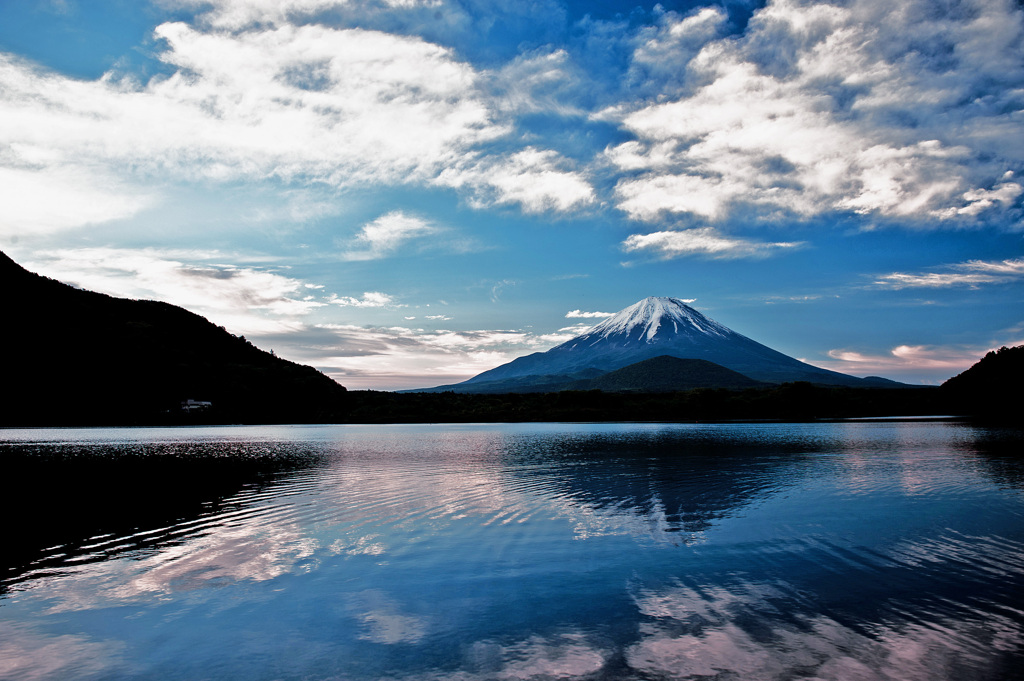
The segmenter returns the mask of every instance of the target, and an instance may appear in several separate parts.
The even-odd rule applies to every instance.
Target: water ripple
[[[42,517],[7,563],[0,602],[0,654],[10,678],[329,678],[476,681],[495,679],[663,680],[668,679],[1010,679],[1024,660],[1024,497],[1014,482],[1024,478],[1003,453],[992,468],[969,428],[896,424],[825,424],[674,427],[644,424],[633,426],[579,425],[268,429],[246,442],[240,430],[209,432],[205,441],[178,442],[167,432],[146,443],[113,433],[92,439],[76,433],[73,445],[30,438],[32,454],[14,450],[10,470],[22,475],[67,464],[74,475],[54,482],[76,504]],[[123,467],[140,475],[135,490],[102,475]],[[47,534],[51,516],[75,526]]]

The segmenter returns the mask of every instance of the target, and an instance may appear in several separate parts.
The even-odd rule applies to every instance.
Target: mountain
[[[243,337],[236,337],[202,317],[174,305],[154,301],[122,299],[79,289],[30,272],[0,252],[0,287],[3,303],[4,331],[0,336],[0,356],[5,364],[0,395],[0,425],[59,424],[115,424],[180,421],[193,422],[309,422],[335,418],[343,409],[346,389],[313,368],[290,362],[255,347]],[[194,401],[186,414],[181,407],[188,399]]]
[[[998,350],[989,352],[970,368],[942,383],[941,390],[958,413],[1019,422],[1024,421],[1021,411],[1021,387],[1024,383],[1024,345],[1008,348],[1003,346]]]
[[[815,367],[774,350],[713,321],[679,299],[650,296],[615,314],[584,333],[550,350],[525,356],[480,374],[462,383],[434,388],[429,391],[488,392],[541,390],[566,378],[583,374],[606,373],[663,355],[683,359],[700,359],[719,365],[756,381],[777,384],[786,382],[805,381],[818,384],[864,387],[894,387],[903,385],[884,379],[863,379]]]
[[[641,361],[588,380],[579,381],[568,387],[581,390],[597,389],[612,392],[629,391],[660,392],[681,391],[699,388],[743,389],[766,385],[710,361],[699,359],[683,359],[667,355]]]

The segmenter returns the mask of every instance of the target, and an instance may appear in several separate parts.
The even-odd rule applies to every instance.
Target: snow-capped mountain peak
[[[432,390],[450,389],[461,392],[496,392],[549,390],[582,377],[591,377],[660,357],[705,360],[755,380],[770,383],[805,381],[838,385],[860,385],[862,380],[810,365],[763,345],[712,320],[677,298],[648,297],[609,317],[587,331],[547,351],[530,354],[484,372],[460,384],[439,387]]]
[[[731,333],[729,329],[711,320],[679,299],[668,297],[648,297],[607,318],[581,336],[587,343],[596,342],[614,336],[625,336],[631,339],[653,342],[661,330],[664,334],[675,335],[679,333],[699,333],[712,336],[725,337]]]

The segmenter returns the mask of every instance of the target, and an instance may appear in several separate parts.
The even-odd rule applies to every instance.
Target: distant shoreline
[[[312,428],[316,427],[433,425],[440,426],[492,425],[542,423],[555,424],[678,424],[682,425],[693,424],[787,424],[810,423],[890,423],[913,422],[931,423],[950,422],[973,422],[975,417],[959,415],[933,415],[929,416],[887,416],[813,419],[809,420],[757,419],[681,420],[564,420],[542,421],[420,421],[388,422],[330,422],[314,423],[292,422],[244,423],[168,424],[87,425],[32,425],[0,426],[0,431],[112,429],[176,429],[279,427]]]
[[[253,425],[353,425],[507,423],[759,423],[945,421],[1014,421],[999,414],[966,412],[940,388],[902,389],[829,387],[789,383],[772,389],[748,389],[740,391],[702,389],[668,393],[625,393],[594,391],[481,395],[451,393],[395,393],[351,390],[338,410],[331,414],[310,414],[310,419],[294,419],[295,414],[247,414],[218,412],[216,406],[197,412],[152,414],[150,418],[123,418],[111,413],[109,419],[78,419],[56,414],[0,424],[0,428],[93,427],[175,427]]]

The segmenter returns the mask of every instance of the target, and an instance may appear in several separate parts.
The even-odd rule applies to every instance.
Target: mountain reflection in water
[[[1024,670],[1024,473],[1020,434],[953,423],[886,423],[684,425],[596,424],[37,430],[0,431],[0,461],[10,488],[29,495],[28,504],[6,494],[4,510],[13,527],[6,538],[0,597],[0,678],[437,679],[847,679],[1011,679]]]

